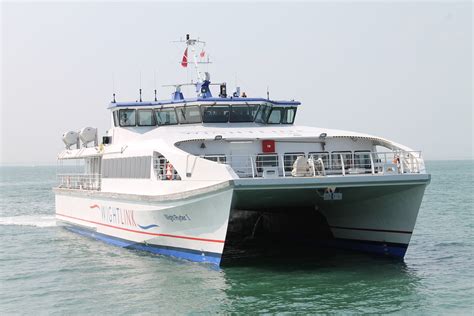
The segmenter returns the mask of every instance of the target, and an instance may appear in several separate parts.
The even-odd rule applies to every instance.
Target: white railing
[[[71,174],[57,174],[58,182],[58,186],[61,188],[73,189],[84,190],[100,190],[101,184],[101,174],[75,174],[69,173]]]
[[[305,154],[264,154],[244,156],[238,155],[227,155],[224,163],[230,165],[236,174],[241,178],[257,178],[261,177],[266,178],[303,176],[325,176],[368,175],[399,174],[420,173],[424,172],[424,164],[419,151],[411,152],[394,151],[392,152],[340,152]],[[294,166],[295,160],[302,155],[305,162]]]

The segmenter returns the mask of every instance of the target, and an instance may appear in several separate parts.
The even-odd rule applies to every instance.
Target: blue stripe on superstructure
[[[302,104],[298,101],[293,100],[289,101],[283,100],[282,101],[270,100],[263,98],[243,98],[239,97],[235,98],[219,98],[213,97],[211,98],[187,98],[179,100],[175,100],[171,99],[167,100],[152,101],[138,102],[122,102],[110,103],[109,108],[120,107],[152,106],[169,105],[173,104],[199,102],[223,102],[227,103],[242,102],[265,102],[277,105],[294,105],[296,106]]]
[[[153,245],[141,243],[138,243],[116,237],[109,236],[89,229],[76,226],[72,226],[66,225],[65,228],[80,235],[93,238],[120,247],[150,252],[152,253],[180,258],[196,262],[202,262],[220,265],[221,257],[221,253],[203,252],[195,250],[161,245]]]

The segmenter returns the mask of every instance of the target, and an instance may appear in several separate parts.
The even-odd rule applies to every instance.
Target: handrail
[[[419,165],[423,163],[421,159],[421,153],[417,151],[410,152],[406,151],[376,152],[363,151],[357,152],[343,153],[339,152],[335,153],[313,153],[304,155],[307,160],[312,158],[315,163],[318,158],[324,163],[318,164],[318,168],[323,168],[323,176],[349,175],[380,175],[384,174],[384,165],[390,164],[391,165],[395,164],[399,167],[395,171],[396,174],[404,174],[424,172]],[[280,170],[277,177],[285,178],[290,176],[287,172],[287,168],[294,163],[298,157],[303,155],[289,154],[281,154],[274,153],[270,154],[234,155],[228,155],[225,163],[231,166],[240,178],[255,178],[264,177],[264,171],[267,169],[276,169]],[[308,160],[308,169],[305,176],[317,177],[319,173],[316,169],[316,163],[312,167]],[[305,174],[305,171],[297,173],[298,174]],[[398,162],[397,157],[399,158],[400,162]]]

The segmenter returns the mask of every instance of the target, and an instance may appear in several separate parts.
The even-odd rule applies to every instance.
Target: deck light
[[[222,140],[223,139],[222,135],[216,135],[214,139],[215,140]]]

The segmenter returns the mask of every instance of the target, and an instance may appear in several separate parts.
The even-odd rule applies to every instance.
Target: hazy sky
[[[208,67],[213,81],[228,81],[228,90],[233,90],[236,82],[251,97],[264,96],[269,85],[271,98],[301,100],[302,104],[297,115],[297,124],[359,131],[384,137],[423,151],[426,159],[473,159],[472,2],[398,3],[289,3],[163,3],[154,2],[132,3],[95,2],[81,3],[1,3],[1,164],[54,163],[58,152],[64,147],[61,138],[63,132],[89,126],[98,127],[101,136],[109,126],[110,119],[107,107],[111,99],[113,77],[118,101],[137,100],[140,76],[145,99],[152,99],[155,71],[159,98],[168,98],[171,90],[160,85],[186,81],[192,74],[178,65],[184,47],[170,42],[190,34],[207,41],[206,49],[215,63]]]

